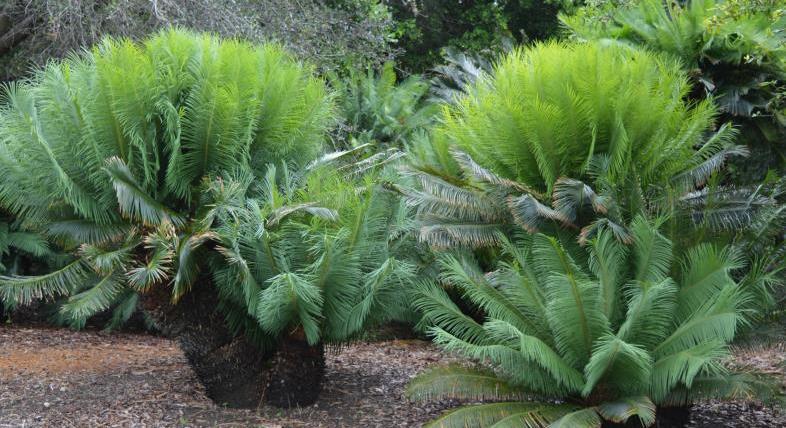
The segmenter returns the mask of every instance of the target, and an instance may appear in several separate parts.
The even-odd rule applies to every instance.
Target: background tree
[[[345,67],[377,65],[392,58],[393,50],[390,45],[391,19],[388,14],[356,7],[346,8],[331,7],[317,0],[290,1],[286,0],[127,0],[113,1],[83,0],[9,0],[0,5],[0,80],[9,80],[27,75],[31,68],[44,65],[48,59],[62,57],[71,52],[96,43],[105,36],[127,37],[140,39],[157,30],[171,26],[179,26],[198,31],[210,31],[225,37],[239,37],[254,43],[274,41],[279,42],[301,59],[309,60],[324,70],[333,70]]]

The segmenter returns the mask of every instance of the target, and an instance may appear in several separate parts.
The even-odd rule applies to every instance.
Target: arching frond
[[[485,369],[470,368],[459,366],[447,366],[432,369],[417,376],[407,387],[407,396],[414,400],[431,400],[454,399],[478,401],[483,400],[513,400],[522,398],[520,391],[500,378],[492,371]]]
[[[11,306],[22,305],[27,305],[38,299],[47,298],[69,294],[76,285],[82,283],[91,273],[82,260],[78,259],[58,270],[41,276],[0,276],[0,297],[3,302]]]

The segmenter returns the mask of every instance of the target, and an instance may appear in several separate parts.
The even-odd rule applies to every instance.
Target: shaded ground
[[[267,406],[254,410],[225,409],[214,404],[207,398],[179,348],[170,340],[146,335],[110,334],[40,328],[0,327],[0,427],[38,426],[57,427],[113,426],[211,426],[316,427],[416,427],[440,414],[446,405],[410,403],[402,396],[406,383],[426,366],[448,360],[428,343],[415,340],[356,344],[329,355],[325,388],[317,405],[285,411]]]
[[[0,427],[39,426],[53,427],[112,426],[200,426],[330,427],[415,427],[436,416],[448,407],[448,403],[426,404],[408,402],[402,395],[407,381],[427,366],[450,360],[427,343],[415,340],[355,344],[329,355],[325,388],[317,405],[286,411],[264,406],[257,410],[226,409],[212,403],[205,395],[178,347],[171,341],[153,336],[70,331],[42,328],[0,327]],[[710,403],[699,404],[693,414],[692,427],[786,427],[786,416],[757,403]],[[786,356],[783,344],[754,350],[738,351],[735,364],[751,366],[783,379]]]

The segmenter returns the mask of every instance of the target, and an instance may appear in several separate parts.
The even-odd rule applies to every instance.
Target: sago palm
[[[48,65],[28,81],[15,82],[5,88],[0,113],[0,205],[73,252],[74,260],[62,269],[34,277],[5,276],[0,281],[0,298],[7,303],[26,304],[39,298],[66,297],[60,313],[78,327],[90,316],[114,307],[121,318],[131,314],[140,292],[158,308],[170,299],[176,303],[194,287],[206,290],[203,258],[212,250],[218,213],[228,201],[209,189],[217,178],[239,174],[262,179],[269,163],[305,164],[321,151],[332,108],[325,84],[276,45],[254,46],[237,40],[224,40],[180,30],[167,30],[137,44],[127,40],[107,39],[91,50]],[[193,359],[219,346],[202,349],[197,339],[185,351]],[[198,335],[198,319],[180,326]]]
[[[587,21],[578,16],[561,18],[576,37],[591,40],[614,40],[624,44],[638,46],[679,58],[694,84],[692,98],[701,99],[711,97],[725,115],[724,119],[729,119],[741,126],[745,139],[759,154],[755,162],[747,162],[753,173],[745,179],[761,179],[769,167],[782,169],[784,152],[780,143],[786,134],[786,124],[782,112],[782,94],[786,79],[786,10],[778,1],[691,0],[685,1],[642,0],[614,10],[610,22]]]
[[[429,89],[428,82],[418,75],[411,76],[398,83],[393,63],[386,63],[376,75],[371,68],[365,73],[352,72],[345,78],[334,77],[330,82],[338,88],[339,98],[338,104],[344,121],[338,130],[345,146],[358,146],[366,144],[378,150],[382,149],[401,148],[406,144],[413,134],[431,125],[434,121],[437,108],[425,98]]]
[[[442,125],[435,130],[434,145],[443,157],[449,146],[455,146],[471,155],[479,164],[505,178],[520,181],[540,192],[550,192],[558,178],[565,176],[582,180],[595,173],[621,187],[636,181],[643,189],[662,185],[693,161],[695,154],[694,145],[700,144],[705,133],[713,129],[715,110],[709,101],[693,105],[684,100],[690,88],[687,78],[675,60],[617,44],[552,42],[519,49],[505,56],[495,68],[492,75],[478,80],[473,91],[463,97],[457,105],[445,110]],[[714,145],[713,152],[723,147]]]
[[[325,86],[275,46],[260,47],[172,30],[161,33],[138,46],[129,41],[108,39],[91,51],[42,69],[32,80],[7,86],[0,121],[0,167],[5,178],[0,188],[0,202],[29,223],[38,224],[50,238],[78,246],[81,257],[65,269],[41,278],[3,278],[3,298],[27,304],[31,299],[69,293],[83,280],[96,275],[105,282],[87,294],[73,297],[72,304],[88,297],[95,304],[81,306],[80,313],[91,314],[127,283],[141,291],[172,280],[174,300],[186,293],[196,275],[192,260],[209,237],[214,212],[202,208],[205,179],[240,170],[259,175],[268,162],[308,160],[319,151],[330,108]]]
[[[482,325],[461,311],[436,284],[423,283],[415,303],[434,324],[434,341],[444,348],[492,366],[492,370],[461,367],[438,368],[419,376],[409,386],[408,394],[415,399],[453,398],[494,402],[461,407],[432,422],[430,426],[454,427],[507,426],[556,427],[601,427],[602,421],[621,422],[637,418],[644,427],[654,425],[658,406],[684,405],[702,397],[743,395],[748,389],[742,379],[725,371],[722,361],[739,327],[747,321],[745,308],[755,291],[734,280],[734,272],[742,267],[741,256],[731,249],[702,243],[686,251],[679,260],[672,257],[672,243],[658,232],[657,226],[638,216],[631,225],[633,245],[626,247],[605,228],[582,249],[572,242],[541,234],[523,236],[520,241],[504,242],[505,257],[493,272],[485,273],[468,257],[447,256],[443,260],[442,282],[458,288],[464,296],[488,314]]]
[[[215,260],[213,279],[218,291],[221,304],[229,309],[231,326],[264,342],[273,343],[277,350],[270,379],[264,394],[269,402],[281,406],[308,405],[315,401],[320,389],[325,367],[324,345],[342,343],[353,338],[369,323],[388,320],[408,310],[405,286],[411,282],[416,272],[414,241],[409,232],[409,213],[407,207],[395,194],[375,185],[369,175],[357,181],[334,171],[316,170],[299,174],[271,167],[260,185],[260,197],[222,212],[222,227],[217,229],[222,258]]]

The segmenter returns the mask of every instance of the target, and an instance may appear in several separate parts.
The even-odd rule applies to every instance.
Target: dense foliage
[[[665,2],[658,0],[643,0],[612,9],[608,20],[591,19],[580,13],[575,16],[562,18],[575,36],[586,39],[611,39],[665,53],[680,60],[692,79],[694,99],[712,98],[724,115],[724,120],[733,120],[742,129],[742,140],[754,150],[754,160],[740,165],[742,178],[759,182],[766,175],[768,168],[783,169],[785,155],[782,142],[786,133],[786,121],[784,114],[783,94],[786,77],[786,9],[781,2],[769,0],[755,1],[692,0],[685,2]]]
[[[340,343],[358,334],[368,321],[383,321],[400,317],[409,310],[404,292],[417,272],[417,265],[404,259],[416,260],[408,228],[408,210],[395,195],[378,187],[370,176],[360,181],[318,168],[305,174],[283,170],[283,180],[276,181],[277,169],[271,166],[259,186],[261,197],[244,202],[241,197],[232,198],[242,204],[226,208],[220,215],[222,225],[217,231],[222,257],[213,268],[213,280],[225,305],[243,308],[256,322],[248,326],[247,318],[229,310],[230,322],[239,330],[249,328],[275,340],[293,330],[301,329],[309,344]],[[242,184],[236,182],[232,191],[242,196],[244,186],[252,186],[250,178]]]
[[[91,52],[49,65],[30,80],[8,86],[0,121],[0,167],[5,178],[0,186],[0,200],[9,210],[74,252],[75,258],[63,269],[38,277],[4,277],[0,293],[7,304],[25,304],[39,298],[61,295],[71,296],[61,310],[78,326],[89,316],[134,297],[134,290],[143,291],[172,281],[172,296],[175,301],[190,289],[201,269],[199,265],[208,242],[212,241],[217,209],[223,201],[211,198],[210,180],[229,173],[241,173],[260,178],[267,164],[283,161],[303,164],[319,153],[332,108],[324,85],[275,45],[257,46],[172,30],[161,33],[139,46],[129,41],[107,39]],[[120,303],[118,308],[128,315],[127,305]]]
[[[471,260],[448,256],[443,259],[442,281],[459,288],[465,297],[486,311],[487,317],[482,326],[460,311],[437,285],[423,285],[416,303],[435,324],[435,343],[475,360],[491,362],[498,372],[460,368],[440,368],[423,374],[410,385],[409,394],[417,398],[491,399],[499,402],[469,406],[449,413],[434,421],[432,426],[488,426],[496,423],[564,427],[598,427],[602,419],[620,423],[636,416],[645,427],[654,423],[656,405],[683,405],[701,397],[741,395],[746,391],[728,376],[721,363],[738,328],[745,323],[745,307],[755,294],[733,279],[733,272],[741,267],[740,256],[730,249],[704,244],[689,249],[679,261],[672,258],[671,242],[646,221],[638,217],[631,226],[634,244],[627,248],[605,229],[583,250],[572,249],[575,244],[544,235],[531,235],[504,246],[509,262],[500,262],[497,270],[485,274]],[[549,397],[561,397],[556,404]]]
[[[433,335],[436,344],[478,364],[435,369],[415,379],[408,392],[416,399],[455,398],[475,402],[436,419],[434,426],[599,427],[608,423],[653,424],[661,409],[709,397],[739,397],[751,393],[749,377],[728,372],[723,361],[738,333],[758,324],[782,298],[786,248],[786,182],[781,155],[784,132],[784,11],[779,0],[458,1],[304,0],[188,1],[185,9],[172,0],[110,2],[37,0],[0,5],[0,61],[15,62],[4,74],[17,77],[26,65],[61,56],[5,87],[0,102],[0,300],[5,308],[55,300],[59,321],[80,329],[91,316],[102,313],[117,327],[139,309],[160,322],[161,332],[176,336],[211,397],[244,395],[239,405],[309,405],[317,399],[325,372],[325,348],[360,338],[367,329],[401,319]],[[71,52],[108,34],[136,37],[169,24],[215,31],[213,36],[170,27],[140,42],[110,37],[88,50]],[[555,35],[559,11],[570,40],[536,41]]]
[[[414,75],[399,83],[392,63],[386,63],[376,76],[371,68],[364,74],[352,72],[344,79],[335,78],[331,81],[339,91],[339,101],[340,115],[343,120],[338,133],[338,145],[342,148],[349,148],[367,145],[373,150],[380,151],[393,148],[401,148],[412,139],[413,135],[420,132],[433,123],[436,113],[436,107],[425,99],[429,89],[428,83],[420,76]]]
[[[725,125],[714,131],[715,108],[708,101],[693,105],[683,100],[689,89],[685,76],[675,62],[640,50],[617,45],[549,43],[511,53],[500,62],[492,75],[483,74],[445,113],[431,140],[414,146],[415,162],[410,172],[420,184],[416,188],[402,190],[419,211],[422,239],[432,245],[481,247],[495,244],[499,233],[514,224],[532,232],[556,223],[568,228],[582,229],[586,237],[600,224],[609,224],[621,240],[630,241],[623,227],[639,213],[661,210],[669,214],[681,209],[701,211],[709,202],[709,192],[700,191],[732,155],[745,154],[745,150],[733,144],[734,129]],[[751,221],[748,216],[762,201],[745,197],[727,198],[699,221],[715,227],[739,227]]]

